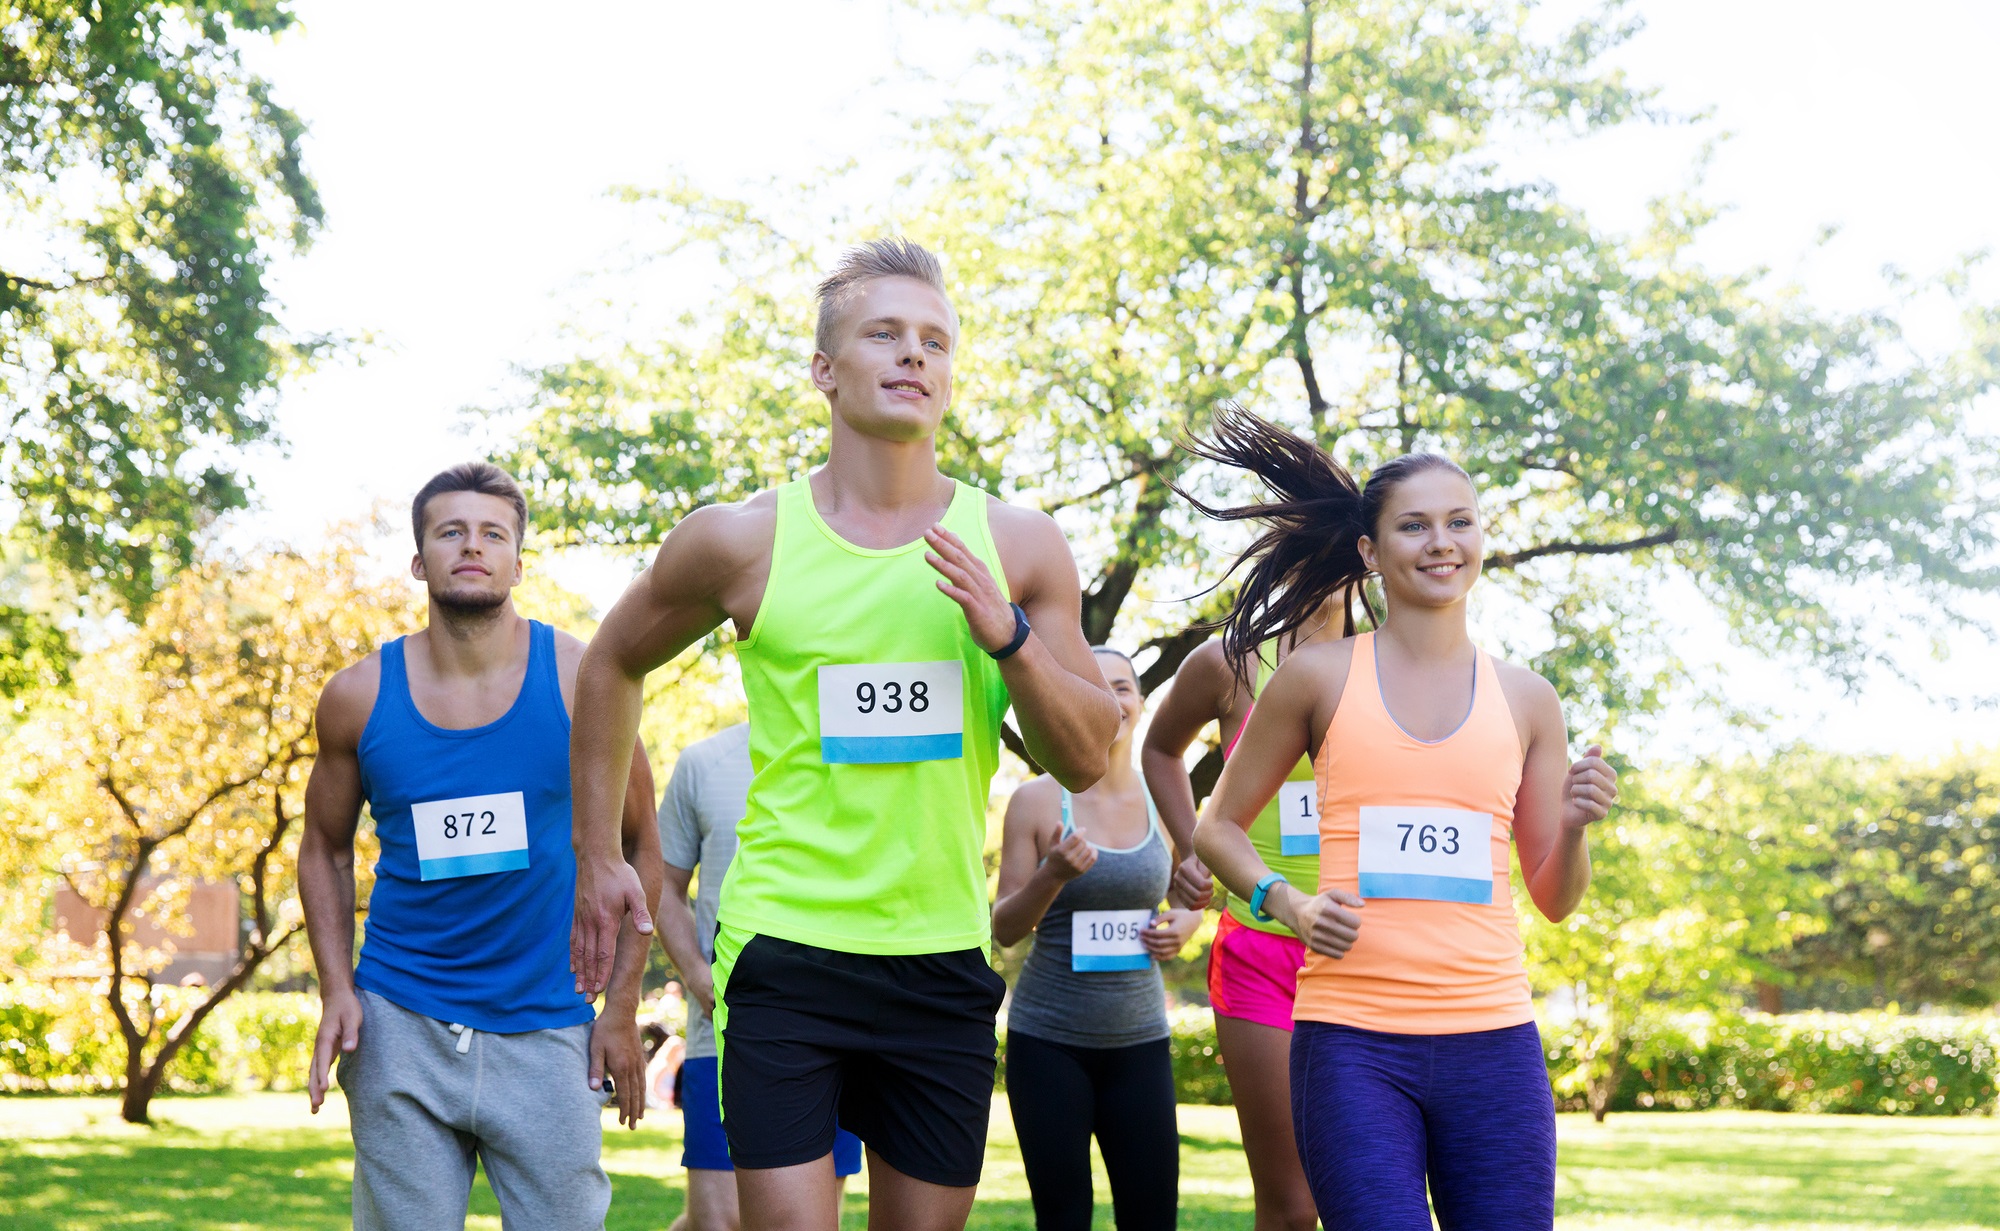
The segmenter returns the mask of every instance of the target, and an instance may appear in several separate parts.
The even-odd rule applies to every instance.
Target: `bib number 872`
[[[476,835],[497,835],[495,811],[487,810],[478,813],[445,814],[442,819],[444,836],[448,839],[461,837],[470,838]]]
[[[1397,827],[1402,833],[1399,850],[1408,851],[1413,837],[1421,853],[1433,853],[1441,849],[1444,853],[1454,855],[1459,852],[1459,829],[1455,826],[1439,826],[1428,824],[1397,823]]]
[[[907,687],[907,698],[903,683],[891,680],[881,683],[879,698],[877,686],[874,682],[862,681],[855,686],[856,710],[863,714],[875,713],[879,704],[882,713],[891,714],[902,712],[906,706],[912,713],[924,713],[930,706],[928,683],[922,679],[911,682]]]

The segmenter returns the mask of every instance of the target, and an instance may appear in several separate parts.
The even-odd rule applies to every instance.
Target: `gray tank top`
[[[1157,963],[1147,959],[1142,969],[1080,971],[1072,969],[1072,919],[1078,911],[1153,911],[1164,897],[1171,877],[1171,861],[1149,793],[1147,836],[1137,845],[1119,850],[1094,845],[1099,857],[1089,871],[1063,885],[1036,929],[1036,938],[1013,991],[1009,1009],[1008,1029],[1051,1042],[1090,1048],[1124,1047],[1168,1038],[1163,983]],[[1066,789],[1062,795],[1062,834],[1066,839],[1073,830],[1071,795]]]

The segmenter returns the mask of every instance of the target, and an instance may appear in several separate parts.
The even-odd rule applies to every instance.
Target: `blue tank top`
[[[382,646],[379,694],[358,746],[361,782],[381,847],[355,983],[415,1013],[493,1033],[512,1033],[589,1023],[595,1013],[575,987],[568,963],[575,875],[571,836],[569,719],[562,701],[552,627],[532,621],[529,662],[519,694],[506,714],[488,725],[462,730],[441,729],[422,717],[410,696],[403,638]]]

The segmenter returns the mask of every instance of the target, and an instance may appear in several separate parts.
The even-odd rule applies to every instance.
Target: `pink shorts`
[[[1294,936],[1263,932],[1245,925],[1225,912],[1210,950],[1208,984],[1213,1013],[1291,1031],[1299,975],[1305,954],[1305,945]]]

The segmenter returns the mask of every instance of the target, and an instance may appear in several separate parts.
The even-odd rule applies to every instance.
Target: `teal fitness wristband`
[[[1263,909],[1266,900],[1271,889],[1284,881],[1284,877],[1276,873],[1269,873],[1258,881],[1248,901],[1249,909],[1255,919],[1261,922],[1271,922],[1274,918]]]

